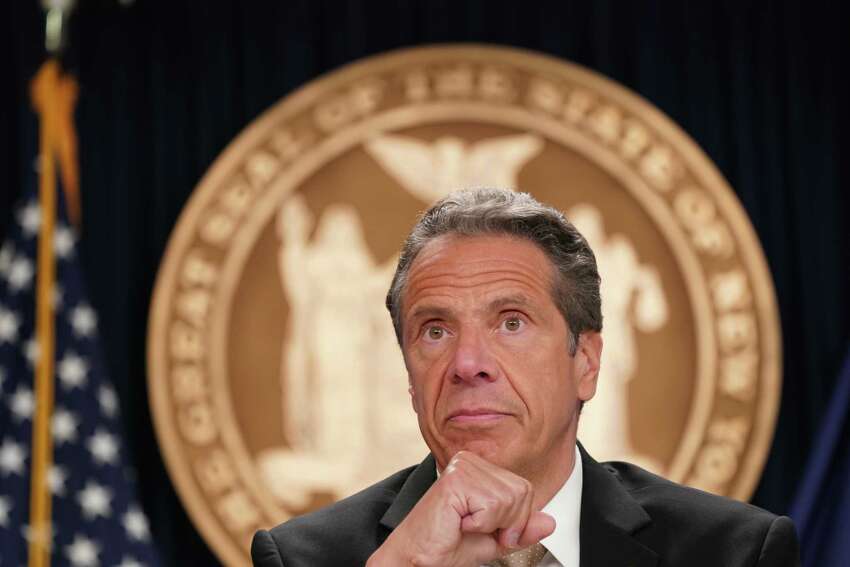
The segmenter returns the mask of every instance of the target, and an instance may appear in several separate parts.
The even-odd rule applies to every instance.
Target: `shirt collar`
[[[576,445],[574,466],[570,476],[564,484],[548,503],[544,507],[542,511],[553,517],[556,523],[555,532],[540,541],[561,565],[579,566],[580,550],[579,530],[583,479],[583,467],[580,453]]]

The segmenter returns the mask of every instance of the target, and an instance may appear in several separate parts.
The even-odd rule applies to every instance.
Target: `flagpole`
[[[36,334],[38,349],[35,377],[35,396],[36,402],[32,434],[32,463],[30,485],[30,516],[28,540],[28,567],[48,567],[50,563],[52,536],[52,505],[48,476],[53,460],[53,447],[51,425],[54,401],[55,335],[54,293],[56,276],[54,241],[57,199],[56,190],[56,157],[60,142],[60,112],[68,109],[67,99],[70,93],[72,100],[76,95],[75,87],[63,87],[59,64],[54,56],[62,49],[65,23],[73,2],[69,0],[46,0],[42,2],[47,11],[45,33],[46,48],[51,57],[43,64],[32,82],[32,99],[39,116],[39,163],[40,167],[39,196],[41,217],[37,249],[36,320]]]
[[[54,123],[51,119],[50,96],[42,98],[43,107],[39,108],[40,122],[40,171],[39,194],[41,217],[38,241],[36,312],[36,332],[38,351],[35,379],[36,404],[33,422],[30,500],[29,567],[45,567],[49,565],[51,535],[51,500],[47,480],[47,475],[52,463],[52,438],[50,428],[54,397],[55,324],[51,293],[55,285],[55,259],[52,243],[55,221],[56,189],[55,165],[52,144]],[[58,73],[57,65],[51,60],[52,66],[42,68],[34,83],[43,95],[49,95],[55,85]]]

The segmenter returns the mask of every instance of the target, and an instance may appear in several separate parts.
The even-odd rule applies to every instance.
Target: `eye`
[[[426,333],[427,337],[431,340],[438,340],[444,337],[445,331],[443,328],[436,326],[431,326],[426,329]]]
[[[515,332],[520,330],[523,326],[523,322],[521,318],[517,316],[510,316],[503,321],[502,325],[504,329],[510,332]]]

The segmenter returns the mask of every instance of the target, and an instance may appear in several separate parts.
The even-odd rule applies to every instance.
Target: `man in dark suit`
[[[594,396],[602,351],[599,279],[595,259],[585,240],[559,212],[524,194],[498,190],[480,190],[451,194],[425,213],[406,241],[386,300],[408,371],[413,406],[431,455],[422,462],[330,507],[256,534],[251,551],[255,566],[314,566],[334,565],[476,567],[486,564],[550,567],[748,566],[783,567],[799,564],[795,532],[792,523],[751,506],[683,487],[625,463],[597,464],[577,443],[576,434],[581,406]]]

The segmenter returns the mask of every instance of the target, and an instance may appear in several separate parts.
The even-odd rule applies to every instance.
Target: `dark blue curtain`
[[[398,47],[437,42],[490,42],[530,48],[577,62],[607,75],[643,95],[682,126],[718,164],[744,204],[764,246],[778,292],[784,344],[783,401],[774,445],[754,502],[775,512],[787,512],[850,338],[850,218],[848,141],[850,88],[847,55],[850,45],[847,21],[837,3],[710,1],[691,2],[603,1],[520,2],[420,0],[277,1],[79,0],[64,61],[82,84],[76,122],[80,133],[84,223],[82,258],[94,304],[99,312],[109,367],[116,380],[145,506],[164,557],[172,565],[210,564],[215,561],[183,511],[162,464],[148,412],[145,376],[145,334],[149,299],[156,270],[174,222],[197,181],[226,144],[259,113],[303,83],[352,60]],[[38,0],[18,0],[0,5],[0,232],[10,220],[12,203],[31,179],[37,132],[26,86],[43,58],[43,22]]]

